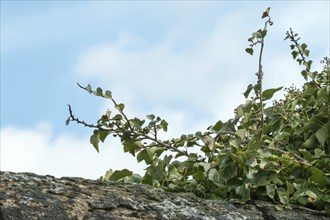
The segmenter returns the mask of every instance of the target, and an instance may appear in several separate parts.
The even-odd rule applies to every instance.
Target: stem
[[[129,128],[132,132],[134,131],[128,118],[121,110],[120,114],[123,116],[127,123]],[[86,87],[84,87],[77,82],[77,85],[81,88],[87,91],[88,91]],[[111,100],[115,106],[117,105],[116,101],[112,98],[111,99]]]
[[[263,73],[262,62],[262,58],[264,46],[264,38],[266,37],[262,37],[261,42],[260,40],[261,46],[259,56],[259,61],[258,76],[258,80],[259,90],[257,95],[259,99],[260,103],[259,102],[260,108],[260,128],[259,139],[263,138],[262,137],[263,132],[264,128],[264,109],[262,97],[263,89]],[[265,22],[264,31],[267,29],[267,25],[269,22],[270,26],[272,24],[271,19],[268,15],[268,20]]]
[[[324,68],[323,72],[324,71],[326,71],[326,77],[328,84],[330,81],[330,57],[326,58],[324,58],[325,65]],[[325,152],[329,157],[330,155],[330,135],[328,135],[327,140],[327,145],[325,147]],[[329,108],[330,102],[329,104],[327,100],[326,103],[327,103],[326,108],[328,113],[328,117],[330,120],[330,106]],[[330,121],[329,119],[327,124],[328,128],[328,131],[330,131]]]
[[[175,147],[170,144],[165,143],[156,138],[157,137],[154,138],[148,135],[141,133],[139,133],[133,130],[130,130],[131,134],[135,135],[143,139],[151,140],[157,144],[156,146],[159,145],[176,152],[186,156],[187,158],[189,155],[187,151],[183,151]],[[104,128],[99,125],[89,124],[84,121],[79,120],[78,118],[74,116],[70,105],[68,105],[69,109],[70,116],[71,120],[77,122],[78,124],[82,124],[86,127],[94,128],[99,130],[102,131],[108,131],[112,133],[114,133],[120,136],[121,136],[123,132],[121,132],[115,129]]]
[[[259,96],[260,101],[259,105],[260,103],[260,128],[259,139],[263,138],[262,137],[264,126],[264,112],[262,96],[263,90],[262,86],[263,84],[263,78],[262,61],[262,57],[264,45],[264,39],[262,39],[261,43],[261,47],[259,57],[259,65],[258,76],[259,92],[258,96]]]
[[[294,42],[295,46],[296,47],[301,58],[304,64],[307,63],[305,56],[302,52],[299,46],[298,41],[301,38],[295,39],[295,38],[294,34],[292,30],[292,28],[290,28],[290,34],[288,31],[287,34],[292,42]],[[312,81],[317,87],[321,88],[320,84],[316,81],[313,78]]]

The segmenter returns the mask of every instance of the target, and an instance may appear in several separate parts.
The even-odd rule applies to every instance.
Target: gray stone
[[[22,173],[0,172],[1,177],[0,186],[0,219],[6,220],[23,219],[48,219],[46,220],[58,219],[62,220],[69,219],[146,219],[187,219],[214,220],[218,219],[225,220],[249,220],[268,219],[272,220],[295,219],[329,219],[320,212],[315,211],[302,208],[286,209],[282,211],[278,211],[274,203],[262,201],[253,201],[247,204],[238,204],[221,200],[207,200],[201,199],[192,194],[186,193],[174,193],[164,192],[147,185],[139,184],[116,182],[103,182],[95,180],[89,180],[81,178],[72,178],[66,177],[60,178],[56,178],[52,176],[42,176],[31,173]]]

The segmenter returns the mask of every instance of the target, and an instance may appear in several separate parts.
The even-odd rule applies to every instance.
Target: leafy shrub
[[[179,192],[192,192],[203,198],[214,198],[228,199],[243,203],[253,199],[263,199],[272,200],[279,203],[278,208],[285,207],[291,207],[294,203],[330,213],[330,121],[330,59],[325,57],[322,62],[324,66],[321,72],[311,70],[312,61],[307,59],[310,54],[306,44],[299,44],[300,37],[291,30],[286,33],[285,40],[290,40],[293,59],[305,68],[301,73],[306,81],[300,90],[294,86],[285,89],[285,95],[283,100],[274,101],[270,107],[265,108],[265,102],[270,100],[276,92],[282,90],[283,87],[274,88],[263,90],[262,54],[268,25],[273,25],[267,8],[262,17],[266,19],[264,27],[256,32],[248,39],[250,46],[245,51],[253,56],[255,46],[260,45],[259,60],[259,66],[257,74],[258,81],[255,85],[249,84],[244,94],[246,101],[235,109],[235,117],[225,122],[218,121],[204,132],[199,131],[194,134],[187,134],[168,140],[162,140],[158,138],[159,131],[167,131],[168,123],[163,119],[152,114],[146,116],[146,119],[130,118],[124,112],[125,108],[124,104],[116,102],[112,95],[111,91],[104,91],[100,88],[93,90],[91,85],[84,87],[78,84],[83,89],[90,93],[110,100],[118,112],[113,116],[109,110],[95,124],[89,124],[75,117],[69,104],[69,111],[70,115],[66,123],[73,121],[94,129],[89,142],[99,151],[99,143],[104,141],[109,135],[120,138],[124,151],[133,155],[139,162],[144,161],[147,166],[146,171],[143,177],[126,169],[112,172],[111,168],[101,180],[107,181],[112,180],[148,184],[168,191]],[[198,149],[198,153],[192,153],[191,148]],[[254,94],[250,95],[253,90]]]

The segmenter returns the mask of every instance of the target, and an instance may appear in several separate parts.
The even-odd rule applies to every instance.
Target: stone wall
[[[255,201],[242,205],[220,200],[203,200],[191,194],[163,192],[147,185],[116,182],[105,182],[89,180],[81,178],[55,178],[52,176],[42,176],[31,173],[22,173],[0,172],[1,177],[0,184],[0,219],[8,220],[15,219],[48,219],[46,220],[58,219],[62,220],[69,219],[114,219],[118,220],[123,219],[192,219],[196,220],[201,219],[245,220],[272,219],[270,220],[299,219],[329,219],[319,212],[302,208],[288,209],[281,211],[277,211],[274,204],[270,202]]]

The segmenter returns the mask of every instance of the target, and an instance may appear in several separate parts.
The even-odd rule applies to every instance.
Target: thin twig
[[[130,122],[127,116],[122,112],[119,113],[124,117],[124,118],[128,125],[129,128],[133,133],[134,129],[132,127]],[[86,87],[81,86],[77,81],[77,85],[81,88],[89,92]],[[112,97],[111,100],[116,107],[117,105],[117,103]]]
[[[169,144],[167,144],[157,139],[145,134],[136,132],[137,131],[131,130],[130,132],[133,136],[135,135],[139,137],[139,139],[145,139],[150,140],[158,144],[158,145],[166,147],[166,148],[181,154],[186,156],[188,157],[189,156],[188,152],[184,151],[181,150]],[[112,133],[114,133],[122,137],[123,134],[125,130],[120,127],[117,126],[118,128],[123,130],[123,132],[121,132],[115,129],[104,128],[98,125],[90,124],[89,124],[84,121],[79,120],[79,118],[75,117],[73,113],[70,104],[69,106],[68,104],[71,121],[74,121],[78,123],[78,124],[82,124],[86,127],[94,128],[99,130],[102,131],[108,131]]]
[[[290,33],[287,34],[292,42],[294,42],[295,46],[298,50],[299,55],[300,55],[302,60],[304,64],[307,63],[306,59],[304,55],[299,46],[298,41],[301,38],[295,39],[295,38],[294,34],[292,30],[292,28],[290,28]],[[318,87],[321,88],[321,87],[318,82],[313,79],[312,78],[312,82]]]
[[[259,139],[263,138],[262,137],[263,132],[264,128],[264,110],[262,92],[263,94],[263,73],[262,60],[264,45],[264,36],[261,40],[261,46],[259,55],[259,59],[258,78],[259,89],[258,93],[260,94],[257,94],[259,98],[260,104],[260,128]],[[268,19],[265,23],[264,29],[262,30],[266,31],[267,29],[267,24],[268,24],[272,25],[271,18],[269,15],[267,15]]]

